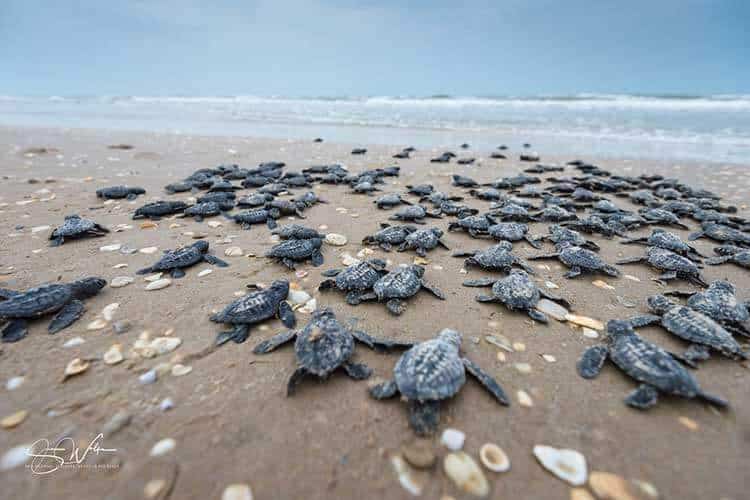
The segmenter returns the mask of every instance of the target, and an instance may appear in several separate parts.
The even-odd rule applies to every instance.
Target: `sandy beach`
[[[347,236],[346,246],[323,246],[324,266],[299,265],[301,277],[262,256],[274,244],[269,229],[260,224],[247,231],[219,216],[199,223],[187,218],[165,218],[152,225],[130,220],[134,208],[156,199],[188,200],[192,193],[167,195],[162,188],[200,168],[232,163],[251,168],[265,161],[282,161],[291,172],[315,165],[341,163],[352,172],[398,164],[402,175],[385,179],[384,192],[404,192],[407,184],[431,183],[441,191],[465,196],[465,203],[485,211],[490,205],[451,185],[452,173],[484,182],[520,173],[531,164],[518,161],[518,149],[505,160],[490,159],[488,151],[461,151],[457,144],[415,152],[410,159],[394,161],[391,156],[409,144],[385,146],[239,137],[200,136],[119,131],[1,127],[0,140],[0,287],[16,290],[88,276],[135,278],[127,287],[106,289],[86,302],[86,314],[71,327],[54,336],[47,335],[48,318],[33,322],[27,339],[0,346],[0,419],[20,411],[29,412],[20,424],[0,430],[0,454],[18,445],[70,436],[83,448],[120,414],[127,421],[99,444],[116,452],[89,455],[86,464],[111,464],[111,469],[70,468],[39,476],[24,466],[0,472],[5,497],[12,498],[143,499],[149,481],[156,492],[152,498],[191,499],[219,498],[230,483],[250,484],[255,499],[412,499],[395,474],[390,458],[415,437],[407,422],[406,405],[399,401],[374,401],[367,393],[368,384],[336,373],[323,383],[305,381],[293,397],[285,397],[286,382],[296,365],[292,345],[260,357],[251,352],[257,343],[284,329],[277,319],[253,329],[247,342],[212,348],[221,326],[207,319],[252,284],[288,278],[344,319],[355,318],[365,332],[405,340],[427,340],[449,326],[464,333],[463,352],[497,378],[513,401],[510,407],[500,407],[472,380],[443,409],[440,431],[451,426],[466,433],[464,451],[476,459],[483,443],[496,443],[508,454],[512,465],[507,473],[484,472],[491,486],[490,498],[569,499],[571,487],[542,468],[531,452],[536,444],[576,450],[585,456],[589,471],[611,472],[627,480],[632,497],[647,499],[651,487],[664,499],[747,499],[750,440],[749,365],[714,356],[693,373],[706,390],[730,400],[732,408],[721,412],[699,402],[666,397],[646,413],[627,407],[622,400],[636,385],[609,364],[595,380],[583,380],[576,372],[576,362],[585,349],[599,342],[565,322],[536,323],[497,304],[480,304],[473,299],[481,290],[460,286],[465,279],[494,275],[474,268],[463,274],[463,259],[450,257],[453,251],[485,248],[491,243],[447,230],[443,239],[452,250],[436,249],[428,252],[425,278],[445,292],[447,301],[420,292],[397,319],[376,302],[350,307],[339,292],[317,292],[322,270],[341,267],[343,255],[361,252],[361,241],[394,213],[375,209],[372,197],[351,193],[347,186],[316,184],[313,190],[326,202],[305,211],[303,225]],[[605,321],[646,312],[645,297],[671,289],[695,289],[684,281],[665,287],[652,280],[658,273],[644,265],[620,266],[627,277],[584,276],[569,280],[561,263],[533,261],[537,282],[558,285],[553,291],[571,302],[576,313]],[[717,192],[748,217],[749,165],[582,158],[620,175],[659,174]],[[204,233],[213,253],[231,264],[226,269],[202,264],[186,270],[187,276],[158,291],[145,291],[148,282],[134,272],[153,263],[162,251],[189,244]],[[437,434],[432,443],[439,462],[430,469],[412,471],[424,499],[467,498],[445,475],[440,459],[447,453]],[[74,212],[113,230],[107,235],[48,247],[49,232]],[[151,358],[129,355],[142,332],[182,339],[175,351]],[[703,269],[706,280],[729,279],[742,299],[750,299],[748,271],[726,264]],[[355,357],[373,368],[375,377],[389,378],[399,354],[379,354],[359,345]],[[644,248],[593,235],[606,262],[643,253]],[[134,201],[96,199],[96,189],[119,184],[144,187],[148,193]],[[641,329],[643,337],[681,353],[686,346],[658,327]],[[447,149],[478,159],[475,165],[435,164],[428,161]],[[516,347],[500,361],[497,348],[484,340],[491,334],[504,336]],[[414,252],[384,252],[374,247],[374,255],[397,264],[414,262]],[[91,363],[85,372],[62,381],[66,365],[76,357]],[[113,366],[103,362],[103,354],[117,343],[127,359]],[[100,251],[100,247],[116,244],[138,249],[156,247],[155,254]],[[120,305],[101,329],[87,329],[112,302]],[[513,251],[523,257],[553,250],[549,243],[540,251],[521,241]],[[149,455],[156,442],[172,438],[175,448],[159,457]],[[157,366],[166,370],[153,384],[142,384],[138,377]],[[713,243],[703,238],[694,244],[705,255],[712,254]],[[168,371],[177,363],[193,368],[187,375],[175,376]],[[540,162],[561,164],[577,158],[543,156]],[[15,376],[25,379],[18,389],[7,391],[6,382]],[[128,320],[129,331],[115,334],[113,323]],[[532,234],[546,234],[548,223],[533,223]],[[426,221],[444,230],[453,217]],[[227,258],[224,251],[236,245],[244,255]],[[612,197],[621,208],[638,210],[625,199]],[[519,390],[529,395],[533,406],[519,404]],[[367,147],[367,155],[351,156],[352,147]],[[167,412],[159,407],[166,397],[174,403]],[[109,149],[116,144],[133,145],[132,149]],[[85,342],[65,347],[76,336]],[[300,325],[310,316],[297,312]],[[674,229],[684,240],[690,231]],[[631,233],[646,236],[650,228]]]

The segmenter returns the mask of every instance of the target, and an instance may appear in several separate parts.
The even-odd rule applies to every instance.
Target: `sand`
[[[33,322],[29,336],[18,343],[0,345],[0,417],[25,409],[30,414],[17,428],[0,430],[0,453],[19,444],[71,435],[83,449],[119,410],[133,416],[128,426],[104,439],[100,447],[117,449],[114,453],[91,454],[84,463],[116,464],[111,470],[71,469],[40,476],[23,467],[0,473],[6,498],[143,498],[145,483],[156,478],[168,480],[157,498],[218,498],[229,483],[248,483],[256,499],[411,498],[399,484],[388,457],[414,436],[407,423],[405,404],[398,401],[376,402],[366,394],[367,384],[336,374],[324,383],[305,382],[293,398],[285,397],[286,380],[294,368],[293,348],[286,347],[264,357],[251,354],[252,346],[283,328],[277,320],[254,330],[247,343],[210,348],[221,326],[207,321],[211,312],[229,303],[248,284],[283,277],[295,281],[343,318],[358,318],[360,326],[371,333],[403,339],[428,339],[447,326],[464,332],[464,353],[497,377],[514,401],[510,408],[500,407],[473,381],[443,408],[441,429],[451,426],[466,433],[465,451],[477,458],[481,444],[494,441],[509,454],[513,468],[504,474],[486,472],[494,498],[568,498],[570,487],[541,468],[531,453],[535,443],[578,450],[586,457],[590,471],[605,471],[652,484],[664,498],[746,498],[750,419],[747,365],[715,357],[694,373],[706,390],[731,400],[732,409],[723,413],[694,402],[667,398],[647,413],[628,408],[621,401],[635,385],[609,365],[595,381],[582,380],[574,367],[583,350],[596,343],[565,323],[533,324],[526,316],[472,300],[478,290],[459,286],[462,280],[490,274],[474,270],[461,274],[462,260],[439,248],[429,253],[426,278],[446,292],[446,302],[421,292],[398,320],[386,313],[382,303],[348,307],[341,294],[316,292],[321,270],[341,266],[341,255],[358,253],[363,236],[373,233],[392,213],[375,210],[369,196],[347,194],[347,188],[323,185],[315,191],[330,203],[307,210],[305,224],[348,236],[347,246],[324,248],[324,267],[299,266],[310,274],[303,279],[261,257],[225,257],[231,265],[223,270],[203,264],[187,270],[186,277],[159,291],[146,291],[143,276],[125,288],[109,288],[86,302],[87,314],[73,326],[53,337],[46,333],[47,320]],[[393,164],[389,157],[401,147],[372,147],[364,157],[349,156],[352,145],[228,137],[204,137],[104,131],[0,128],[0,269],[3,288],[22,289],[46,282],[98,275],[108,279],[131,275],[154,261],[157,255],[100,252],[99,247],[117,242],[136,248],[155,246],[161,251],[194,242],[184,231],[205,232],[215,254],[221,256],[229,245],[216,242],[229,236],[246,253],[261,255],[273,244],[264,225],[245,232],[224,219],[218,229],[189,219],[161,220],[155,229],[142,229],[129,213],[148,200],[167,197],[161,188],[198,168],[233,162],[249,168],[263,161],[285,161],[293,171],[315,164],[341,162],[354,171]],[[605,321],[645,312],[644,297],[665,289],[650,279],[657,274],[641,264],[621,269],[641,281],[592,276],[567,281],[557,261],[543,261],[549,268],[537,268],[537,279],[560,285],[556,292],[572,302],[576,312]],[[750,180],[746,166],[684,164],[583,158],[622,174],[661,173],[720,192],[733,204],[746,202]],[[437,165],[427,162],[438,150],[417,152],[411,160],[399,160],[403,174],[386,189],[404,191],[404,185],[429,182],[450,193],[450,173],[461,173],[482,182],[520,172],[525,165],[513,160],[490,160],[485,152],[479,166]],[[29,232],[34,226],[57,226],[70,213],[79,213],[104,225],[133,224],[132,229],[49,248],[47,231]],[[183,343],[172,354],[108,366],[100,358],[112,344],[120,343],[126,353],[144,329],[157,337],[170,329]],[[425,498],[463,497],[438,466],[416,474]],[[101,203],[94,195],[96,188],[118,184],[140,185],[149,192],[135,202]],[[133,329],[119,336],[110,328],[88,332],[87,326],[108,303],[120,303],[114,320],[130,320]],[[166,374],[152,385],[140,385],[138,376],[160,363],[180,361],[194,369],[182,378]],[[359,345],[355,357],[373,368],[376,376],[388,377],[398,356],[377,354]],[[748,273],[732,265],[706,268],[707,279],[729,278],[748,299]],[[622,245],[594,236],[608,262],[644,251],[642,247]],[[498,362],[497,348],[480,339],[495,332],[526,347]],[[444,239],[452,249],[478,249],[489,245],[461,233],[448,233]],[[76,357],[93,360],[87,372],[61,382],[65,365]],[[643,335],[673,350],[686,347],[657,328],[646,328]],[[176,448],[162,457],[148,457],[153,444],[164,438],[175,438]],[[399,264],[413,261],[414,253],[374,253]],[[25,383],[14,392],[4,389],[6,379],[24,375]],[[516,391],[525,390],[535,402],[530,409],[517,403]],[[515,252],[524,257],[537,252],[525,243],[517,243]],[[56,149],[31,157],[22,153],[31,146]],[[165,413],[157,407],[165,397],[174,400],[174,408]],[[62,344],[79,335],[86,342],[66,349]],[[713,244],[701,239],[695,245],[708,255]],[[132,150],[110,150],[107,144],[133,144]],[[592,286],[597,278],[608,282],[614,291]],[[532,372],[523,374],[513,364],[528,363]],[[623,306],[618,296],[638,304],[634,309]],[[546,232],[545,224],[534,224],[533,234]],[[470,199],[470,205],[485,209],[488,203]],[[214,273],[198,278],[198,272],[209,267]],[[450,218],[434,221],[444,230]],[[544,361],[542,354],[554,355],[555,362]],[[573,158],[542,158],[549,163]],[[50,417],[49,410],[70,409]],[[190,193],[168,197],[184,200]]]

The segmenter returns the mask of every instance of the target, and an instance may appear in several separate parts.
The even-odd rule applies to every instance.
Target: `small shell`
[[[64,380],[68,378],[82,373],[86,371],[89,367],[90,363],[79,358],[76,358],[69,362],[65,369],[64,376]]]
[[[393,468],[397,475],[401,486],[413,496],[420,496],[422,492],[423,486],[415,480],[410,468],[403,458],[400,455],[396,454],[391,456],[390,460]]]
[[[104,363],[108,365],[114,365],[119,363],[123,361],[124,357],[122,353],[121,346],[120,344],[114,344],[104,353],[103,358]]]
[[[568,310],[559,304],[550,300],[542,298],[537,302],[536,309],[546,314],[559,321],[564,321],[566,317],[569,313]]]
[[[507,472],[510,468],[510,461],[506,453],[498,445],[491,443],[485,443],[480,449],[479,455],[481,463],[489,470],[495,472]]]
[[[145,247],[138,250],[139,253],[148,254],[153,254],[157,252],[158,251],[158,247],[153,246],[151,247]]]
[[[565,316],[565,320],[578,325],[600,331],[604,330],[604,325],[601,321],[588,317],[569,313]]]
[[[24,410],[21,410],[5,417],[0,420],[0,427],[6,429],[10,429],[15,427],[21,424],[25,420],[28,415],[28,411]]]
[[[233,246],[226,248],[224,252],[225,256],[232,257],[239,257],[243,256],[243,252],[241,248],[237,246]]]
[[[142,229],[150,229],[157,228],[158,224],[152,221],[146,221],[142,223],[141,222],[140,227]]]
[[[157,355],[162,355],[170,352],[174,350],[181,345],[182,340],[178,337],[158,337],[153,339],[150,343],[149,347],[155,351]]]
[[[348,239],[343,235],[335,233],[328,233],[325,237],[324,241],[328,244],[334,246],[343,246],[348,243]]]
[[[164,479],[154,479],[147,482],[144,488],[144,496],[148,499],[156,498],[162,491],[167,484],[167,481]]]
[[[444,430],[441,436],[441,443],[447,448],[452,451],[458,451],[463,447],[466,435],[462,431],[455,429],[449,428]]]
[[[198,277],[204,277],[212,273],[214,271],[210,269],[204,269],[197,274]]]
[[[155,457],[160,456],[170,452],[176,447],[176,441],[171,438],[166,438],[157,442],[152,448],[150,452],[151,457]]]
[[[449,453],[444,460],[444,469],[446,474],[461,490],[478,497],[485,497],[489,495],[489,485],[481,469],[471,456],[461,451]]]
[[[593,285],[603,289],[611,290],[615,290],[615,287],[610,285],[607,283],[601,280],[596,280],[592,282]]]
[[[167,278],[163,278],[150,283],[145,287],[145,290],[152,291],[162,289],[168,287],[172,283],[171,279]]]
[[[172,367],[171,372],[172,376],[182,376],[188,374],[192,371],[192,367],[180,364],[177,364]]]
[[[96,319],[88,324],[87,326],[87,330],[93,331],[97,330],[101,330],[107,326],[107,322],[103,319]]]
[[[495,346],[508,352],[515,352],[509,340],[503,336],[499,334],[485,336],[485,341]]]
[[[82,344],[86,342],[85,341],[82,337],[77,336],[70,339],[66,341],[63,345],[63,347],[68,348],[77,346]]]
[[[23,383],[25,379],[24,377],[20,376],[15,376],[7,380],[6,385],[6,389],[10,391],[18,389]]]
[[[144,280],[148,282],[153,282],[158,280],[162,277],[163,273],[162,272],[158,272],[160,273],[157,273],[144,277]]]
[[[113,317],[115,313],[119,308],[119,303],[112,303],[108,305],[102,310],[102,317],[107,321],[112,321]]]
[[[567,449],[558,449],[553,447],[542,445],[536,445],[533,449],[534,455],[543,467],[562,480],[574,486],[580,486],[586,483],[587,477],[587,467],[585,458],[582,454],[575,450]]]
[[[221,497],[221,500],[253,500],[253,496],[252,491],[249,485],[245,484],[229,484],[224,490]]]
[[[223,224],[221,222],[217,221],[209,221],[208,220],[207,225],[212,228],[217,228],[222,227]]]
[[[533,407],[533,401],[530,395],[526,391],[522,390],[517,390],[517,398],[519,403],[522,407],[526,407],[528,408]]]
[[[312,297],[306,292],[302,290],[296,290],[290,289],[287,298],[290,303],[294,305],[304,304],[308,302]]]
[[[112,244],[103,246],[98,249],[102,252],[112,252],[120,250],[122,246],[121,244],[117,243],[116,244]]]
[[[593,471],[590,476],[589,481],[589,486],[595,494],[597,498],[604,500],[637,500],[637,497],[631,493],[629,483],[623,478],[615,474],[603,472]]]
[[[0,459],[0,471],[5,471],[13,469],[22,465],[29,461],[31,457],[30,451],[33,445],[31,444],[23,444],[9,449]]]
[[[134,281],[134,278],[127,276],[120,276],[112,279],[110,283],[110,287],[114,288],[118,288],[126,286]]]

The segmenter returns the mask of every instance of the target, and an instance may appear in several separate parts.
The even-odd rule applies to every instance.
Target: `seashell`
[[[441,436],[441,443],[447,448],[452,451],[456,451],[460,450],[463,446],[465,441],[465,435],[462,431],[455,429],[449,428],[444,430]]]
[[[144,491],[144,495],[147,499],[151,499],[155,498],[160,494],[167,484],[167,481],[164,479],[152,479],[145,484]]]
[[[96,319],[88,324],[86,329],[92,331],[96,330],[104,329],[107,325],[107,321],[103,319]]]
[[[303,304],[307,303],[312,297],[306,292],[302,290],[296,289],[290,289],[288,294],[287,299],[290,303],[294,305]]]
[[[157,442],[152,448],[150,452],[150,456],[155,457],[164,455],[168,453],[173,450],[176,446],[176,441],[171,438],[166,438]]]
[[[392,466],[398,477],[400,485],[413,496],[420,496],[422,492],[423,486],[415,480],[408,465],[400,455],[395,454],[390,457],[390,459]]]
[[[232,257],[238,257],[243,256],[243,252],[241,248],[237,246],[233,246],[226,248],[224,252],[225,256]]]
[[[567,449],[558,449],[553,447],[542,445],[535,445],[533,449],[534,455],[543,467],[560,479],[574,486],[580,486],[585,484],[587,479],[587,467],[585,458],[582,454],[575,450]]]
[[[18,389],[23,383],[25,379],[24,377],[20,376],[14,376],[16,377],[11,377],[6,383],[6,389],[10,391]]]
[[[6,429],[10,429],[15,427],[21,424],[25,420],[28,415],[28,411],[24,410],[21,410],[5,417],[0,420],[0,427]]]
[[[599,337],[599,333],[597,331],[587,327],[583,327],[582,330],[584,336],[588,338],[595,339]]]
[[[229,484],[224,490],[221,497],[221,500],[253,500],[253,496],[252,491],[249,485],[245,484]]]
[[[157,375],[156,371],[152,369],[146,372],[139,376],[139,382],[144,385],[149,384],[155,383],[157,379]]]
[[[212,273],[214,271],[211,269],[204,269],[197,274],[198,277],[203,277],[208,275]]]
[[[526,391],[522,390],[517,390],[517,398],[519,403],[522,407],[526,407],[528,408],[533,407],[533,401],[530,395]]]
[[[425,468],[432,467],[436,460],[436,456],[433,450],[431,440],[423,439],[417,439],[402,446],[401,450],[406,461],[413,466],[419,468]]]
[[[151,247],[145,247],[138,250],[139,253],[148,254],[153,254],[157,252],[158,251],[158,247],[153,246]]]
[[[604,325],[601,321],[588,317],[569,313],[565,316],[565,320],[578,325],[601,331],[604,330]]]
[[[180,364],[175,364],[171,369],[171,374],[174,376],[181,376],[189,374],[192,370],[192,367]]]
[[[495,472],[507,472],[510,468],[510,461],[506,453],[498,445],[491,443],[485,443],[480,449],[479,454],[481,463],[489,470]]]
[[[223,225],[221,222],[217,221],[208,221],[207,224],[210,227],[215,229],[216,228],[222,227]]]
[[[157,355],[162,355],[174,351],[178,347],[179,347],[182,341],[179,337],[158,337],[153,339],[150,343],[149,347],[155,351]]]
[[[36,233],[45,231],[50,229],[50,226],[48,225],[45,225],[41,226],[36,226],[31,228],[31,234],[36,234]]]
[[[637,500],[637,496],[633,495],[630,490],[629,483],[623,478],[615,474],[605,472],[593,471],[590,476],[589,481],[589,486],[599,500]]]
[[[66,341],[63,345],[63,347],[68,348],[77,346],[82,344],[86,341],[81,337],[76,336]]]
[[[357,264],[361,262],[359,259],[352,257],[349,253],[345,253],[341,255],[341,259],[343,264],[348,267]]]
[[[471,456],[461,451],[449,453],[444,460],[444,469],[447,476],[463,491],[478,497],[485,497],[489,495],[489,485],[481,469]]]
[[[570,500],[596,500],[585,488],[572,488],[570,491]]]
[[[559,321],[564,321],[569,312],[566,308],[557,303],[547,299],[543,298],[537,302],[536,309],[542,312]]]
[[[162,272],[158,272],[160,273],[153,274],[145,277],[144,280],[148,282],[153,282],[158,280],[162,277],[163,273]]]
[[[80,374],[86,371],[89,367],[90,363],[79,358],[76,358],[69,362],[65,369],[63,381],[70,377]]]
[[[113,318],[114,314],[119,308],[119,303],[112,303],[105,306],[105,307],[102,311],[102,317],[107,321],[111,321]]]
[[[152,221],[146,221],[140,224],[140,226],[141,229],[148,229],[157,228],[158,226],[158,224]]]
[[[325,237],[324,241],[328,244],[334,246],[343,246],[348,243],[348,239],[343,235],[335,233],[328,233]]]
[[[546,361],[550,363],[552,363],[556,362],[556,360],[555,356],[548,354],[542,354],[542,358]]]
[[[121,249],[122,245],[118,243],[114,244],[112,244],[103,246],[98,249],[102,252],[112,252],[117,251]]]
[[[545,286],[549,289],[559,289],[559,286],[556,284],[550,281],[545,281]]]
[[[104,353],[103,358],[104,363],[108,365],[114,365],[119,363],[123,361],[124,357],[121,350],[121,344],[114,344]]]
[[[485,335],[485,341],[495,346],[508,352],[515,352],[509,340],[502,335],[498,334],[493,335]]]
[[[110,283],[110,287],[114,288],[118,288],[126,286],[134,281],[134,278],[127,276],[119,276],[112,279]]]
[[[304,314],[310,314],[316,310],[317,308],[317,299],[313,298],[307,302],[304,306],[298,309],[298,311]]]
[[[532,369],[531,365],[527,363],[515,363],[514,366],[518,372],[522,373],[523,374],[527,374],[531,373]]]
[[[592,282],[593,285],[603,289],[611,290],[615,290],[615,287],[601,280],[596,280]]]
[[[145,290],[150,291],[157,290],[165,288],[170,285],[171,285],[172,281],[168,278],[163,278],[150,283],[145,287]]]
[[[30,453],[33,444],[23,444],[14,447],[7,451],[0,459],[0,471],[5,471],[13,469],[22,465],[29,461],[31,457]]]

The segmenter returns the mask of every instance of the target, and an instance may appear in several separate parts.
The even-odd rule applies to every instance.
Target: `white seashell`
[[[217,221],[209,221],[208,220],[207,225],[212,228],[217,228],[222,226],[223,225],[221,222]]]
[[[148,254],[153,254],[157,252],[158,251],[158,247],[153,246],[151,247],[145,247],[138,250],[139,253]]]
[[[231,246],[233,247],[229,247],[224,251],[225,256],[232,257],[239,257],[243,255],[243,252],[241,248],[237,246]]]
[[[290,303],[294,305],[307,303],[312,297],[306,292],[302,290],[298,290],[290,289],[287,298]]]
[[[106,327],[108,322],[103,319],[96,319],[88,324],[86,329],[92,331],[96,330],[100,330]]]
[[[310,314],[316,310],[317,308],[317,301],[314,297],[313,299],[309,300],[304,306],[298,309],[298,311],[304,314]]]
[[[120,250],[122,246],[121,244],[117,243],[116,244],[112,244],[103,246],[98,249],[102,252],[112,252]]]
[[[82,344],[86,341],[81,337],[73,337],[65,342],[62,347],[68,348],[77,346]]]
[[[64,372],[65,378],[80,374],[86,371],[89,367],[90,363],[79,358],[75,358],[67,364]]]
[[[50,226],[48,225],[44,225],[42,226],[36,226],[31,228],[31,233],[33,234],[37,234],[35,233],[46,231],[50,229]]]
[[[342,246],[346,245],[348,241],[346,236],[340,234],[334,233],[328,233],[325,237],[324,241],[328,244],[334,246]]]
[[[31,450],[32,444],[23,444],[12,448],[5,453],[0,459],[0,471],[5,471],[13,469],[28,462],[31,457],[29,453]]]
[[[559,304],[548,299],[542,298],[537,302],[536,309],[546,314],[559,321],[564,321],[567,315],[569,314],[568,310]]]
[[[210,269],[204,269],[197,274],[198,277],[203,277],[208,275],[212,273],[214,271]]]
[[[105,306],[105,307],[102,311],[102,316],[106,321],[110,321],[112,320],[115,313],[119,308],[119,303],[112,303]]]
[[[172,367],[171,372],[172,376],[181,376],[189,374],[192,370],[192,367],[180,364],[177,364]]]
[[[498,446],[492,443],[485,443],[480,449],[479,456],[480,454],[480,460],[487,469],[494,472],[505,472],[509,470],[511,465],[507,454]]]
[[[253,500],[253,496],[252,491],[249,485],[245,484],[229,484],[224,490],[222,494],[221,500]]]
[[[168,278],[164,278],[150,283],[144,288],[149,291],[157,290],[165,288],[173,282]]]
[[[118,288],[126,286],[134,281],[134,278],[127,276],[120,276],[112,279],[110,283],[110,287],[114,288]]]
[[[166,438],[157,442],[152,448],[150,452],[150,456],[155,457],[164,455],[168,453],[173,450],[176,446],[176,441],[171,438]]]
[[[153,282],[158,280],[162,277],[163,273],[162,272],[158,272],[160,273],[153,274],[145,277],[144,280],[148,282]]]
[[[150,342],[150,346],[158,355],[162,355],[174,351],[178,347],[179,347],[182,341],[179,337],[157,337]]]
[[[174,403],[172,399],[170,398],[166,398],[160,402],[159,406],[160,410],[165,412],[173,408],[174,407]]]
[[[139,382],[144,385],[149,384],[155,383],[157,379],[157,375],[156,371],[152,369],[146,372],[139,376]]]
[[[444,469],[446,474],[461,490],[478,497],[485,497],[489,495],[489,485],[481,469],[471,456],[461,451],[449,453],[444,460]]]
[[[23,383],[25,379],[23,376],[14,376],[16,377],[11,377],[6,383],[6,389],[10,391],[18,389]]]
[[[103,358],[104,363],[108,365],[114,365],[119,363],[123,361],[124,357],[122,353],[120,344],[114,344],[104,353]]]
[[[441,436],[441,443],[447,448],[452,451],[456,451],[460,450],[463,446],[465,441],[465,435],[462,431],[455,429],[449,428],[444,430]]]
[[[404,459],[399,455],[391,455],[391,464],[398,477],[400,485],[413,496],[420,496],[422,492],[423,486],[415,480],[410,468]]]
[[[530,395],[526,391],[522,390],[517,390],[517,398],[519,403],[522,407],[526,407],[528,408],[533,407],[533,401]]]
[[[582,454],[575,450],[567,449],[558,449],[553,447],[542,445],[536,445],[533,449],[534,455],[543,467],[562,480],[574,486],[579,486],[585,484],[587,480],[587,467],[585,458]]]

